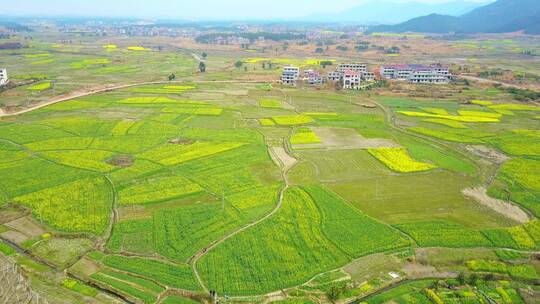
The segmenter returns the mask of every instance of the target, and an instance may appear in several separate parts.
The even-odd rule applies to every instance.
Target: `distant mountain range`
[[[529,34],[540,34],[540,0],[499,0],[493,3],[477,8],[470,12],[457,17],[444,14],[432,14],[425,16],[415,18],[400,24],[395,25],[375,26],[370,28],[370,32],[414,32],[437,33],[447,33],[451,32],[460,33],[501,33],[522,31]]]
[[[415,2],[400,3],[390,0],[372,0],[365,3],[337,14],[322,14],[309,16],[301,19],[302,21],[333,22],[338,22],[362,24],[368,25],[371,24],[393,24],[403,22],[412,18],[435,13],[454,16],[459,16],[469,12],[485,3],[472,2],[467,0],[455,0],[444,3],[435,3],[431,4],[427,3]]]

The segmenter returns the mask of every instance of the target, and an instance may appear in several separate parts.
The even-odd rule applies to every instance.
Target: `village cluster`
[[[372,72],[368,70],[368,65],[361,63],[344,63],[338,65],[337,70],[327,73],[324,77],[320,72],[310,69],[304,71],[303,76],[299,67],[289,66],[283,68],[281,79],[281,84],[295,86],[301,81],[310,85],[319,85],[330,82],[335,83],[339,83],[343,89],[356,90],[360,90],[367,87],[376,80],[399,80],[406,81],[417,84],[445,84],[450,82],[453,77],[448,67],[440,64],[423,65],[419,64],[410,64],[384,65]]]

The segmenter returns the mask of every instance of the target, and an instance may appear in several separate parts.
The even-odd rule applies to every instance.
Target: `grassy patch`
[[[288,115],[284,116],[275,116],[271,118],[279,125],[290,126],[297,125],[310,124],[314,122],[314,121],[311,117],[304,115]]]
[[[263,99],[259,100],[259,105],[264,108],[270,108],[277,109],[282,108],[282,104],[281,101],[274,99]]]
[[[27,87],[27,90],[34,91],[42,91],[50,89],[52,87],[52,83],[49,81],[47,82],[43,82],[33,85],[29,87]]]
[[[290,140],[292,145],[299,144],[305,144],[320,143],[321,141],[317,136],[311,129],[307,128],[298,128],[295,133]]]

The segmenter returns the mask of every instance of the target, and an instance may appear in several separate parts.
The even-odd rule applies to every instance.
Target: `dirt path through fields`
[[[462,191],[465,196],[472,198],[481,204],[488,207],[496,212],[517,222],[523,224],[529,222],[531,219],[527,213],[517,206],[509,202],[493,198],[488,196],[486,188],[482,187],[478,187],[476,188],[467,188]]]
[[[284,195],[289,187],[289,184],[287,176],[288,171],[296,164],[296,159],[288,154],[286,150],[282,147],[277,148],[269,148],[271,155],[273,150],[277,150],[280,164],[282,178],[284,182],[284,185],[279,194],[278,202],[272,211],[263,217],[236,230],[211,243],[211,244],[197,253],[190,259],[190,263],[197,279],[201,287],[207,292],[209,291],[199,273],[196,266],[197,262],[206,254],[222,243],[236,235],[253,227],[261,223],[274,216],[282,207]]]
[[[289,154],[287,152],[283,147],[271,147],[273,148],[269,148],[269,151],[274,163],[284,170],[287,171],[291,168],[297,163],[297,159],[293,157]]]
[[[499,85],[503,87],[510,88],[515,88],[525,90],[530,90],[533,88],[512,84],[511,84],[499,81],[487,79],[469,75],[459,75],[456,77],[468,80],[475,81],[482,83],[488,84]]]
[[[105,92],[127,88],[146,85],[173,84],[183,83],[187,81],[154,81],[152,82],[145,82],[126,84],[112,84],[80,89],[67,94],[56,96],[51,98],[47,101],[16,112],[6,113],[4,110],[0,109],[0,118],[3,117],[16,116],[58,103],[78,98],[100,93]],[[273,82],[276,80],[242,80],[220,81],[210,81],[189,81],[195,83],[264,83]]]

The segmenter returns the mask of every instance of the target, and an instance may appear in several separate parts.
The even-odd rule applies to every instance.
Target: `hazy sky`
[[[263,19],[300,17],[325,12],[338,12],[370,0],[14,0],[0,0],[0,2],[10,2],[3,5],[0,14],[8,15],[91,16],[157,17],[165,17],[194,20],[211,19]],[[433,3],[448,2],[448,0],[415,0],[415,2]],[[491,0],[467,0],[471,2],[488,2]],[[387,0],[397,2],[412,2],[405,0]]]

